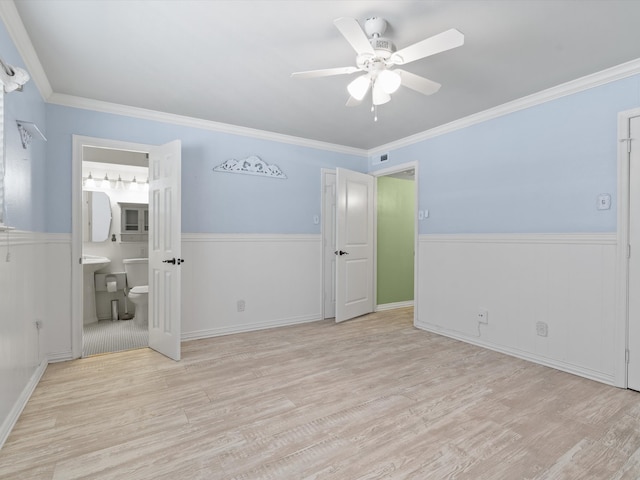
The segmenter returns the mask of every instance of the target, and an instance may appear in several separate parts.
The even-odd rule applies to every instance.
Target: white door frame
[[[614,382],[617,387],[628,388],[628,381],[627,377],[628,369],[626,358],[629,345],[628,331],[629,313],[628,307],[629,289],[629,264],[628,257],[630,225],[630,177],[628,144],[630,136],[630,118],[640,116],[640,108],[638,108],[618,113],[618,157],[617,194],[617,241],[616,264],[617,269],[616,290],[616,306],[614,332],[615,338],[615,348],[616,356],[614,366]],[[635,148],[640,148],[640,141],[636,141]],[[633,252],[638,255],[640,252]]]
[[[83,282],[83,268],[81,263],[82,253],[82,167],[83,147],[87,146],[148,153],[155,145],[141,144],[109,139],[76,135],[72,135],[72,207],[71,272],[71,348],[72,358],[76,359],[82,357],[83,341],[83,300],[82,296]]]
[[[418,174],[419,165],[417,161],[413,161],[367,173],[375,178],[414,169],[415,174],[415,180],[414,235],[414,325],[418,318],[418,241],[419,237],[418,224],[419,187]],[[373,272],[374,278],[372,282],[373,288],[373,295],[374,301],[377,297],[377,189],[377,180],[374,184],[374,226],[374,245]],[[324,297],[325,293],[324,286],[325,275],[328,273],[324,271],[324,247],[323,245],[321,258],[322,264],[322,286],[321,291],[322,319],[325,319],[324,302]],[[324,206],[325,177],[325,173],[335,173],[335,169],[322,169],[321,192],[321,205]],[[324,223],[321,221],[321,236],[324,240]],[[325,212],[322,211],[321,217],[324,221]],[[374,302],[374,311],[377,306]]]
[[[418,226],[419,184],[418,170],[419,166],[417,161],[413,161],[393,166],[368,173],[376,177],[374,185],[374,212],[375,210],[374,221],[374,279],[373,283],[374,287],[374,299],[377,299],[377,203],[378,197],[377,186],[377,177],[386,176],[413,169],[414,171],[414,185],[415,189],[414,210],[414,325],[418,318],[418,259],[418,241],[419,235]]]
[[[327,218],[328,212],[325,211],[325,207],[327,179],[327,175],[331,175],[336,176],[336,170],[332,169],[322,168],[321,171],[321,250],[321,270],[322,274],[321,283],[321,319],[325,319],[327,313],[325,307],[325,299],[327,294],[333,295],[335,301],[335,277],[333,284],[333,292],[327,292],[325,286],[325,279],[333,272],[327,272],[325,267],[326,263],[325,252],[326,248],[324,244],[327,226],[325,222]],[[335,235],[335,224],[334,226],[334,237]],[[335,314],[335,305],[334,307],[334,316]]]

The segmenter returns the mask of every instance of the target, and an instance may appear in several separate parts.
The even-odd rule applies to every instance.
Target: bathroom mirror
[[[91,242],[105,242],[109,237],[112,216],[110,198],[105,192],[89,192],[90,230],[89,228]]]

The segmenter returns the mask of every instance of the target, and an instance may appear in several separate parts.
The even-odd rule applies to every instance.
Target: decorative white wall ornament
[[[257,156],[250,156],[240,160],[234,159],[230,159],[219,165],[213,168],[213,171],[243,174],[265,176],[275,178],[287,179],[287,177],[276,164],[269,165]]]

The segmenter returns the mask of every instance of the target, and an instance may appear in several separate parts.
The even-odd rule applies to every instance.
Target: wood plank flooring
[[[373,314],[338,325],[328,321],[183,343],[183,360],[176,363],[148,349],[113,354],[50,365],[0,454],[0,479],[227,479],[232,480],[479,479],[603,479],[628,480],[640,478],[640,395],[414,329],[411,308]]]

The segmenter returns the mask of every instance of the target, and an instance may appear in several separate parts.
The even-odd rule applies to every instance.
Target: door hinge
[[[627,253],[627,258],[630,259],[631,253],[631,246],[632,245],[628,244]]]
[[[625,363],[628,364],[629,364],[630,354],[629,350],[627,349],[625,349]]]

